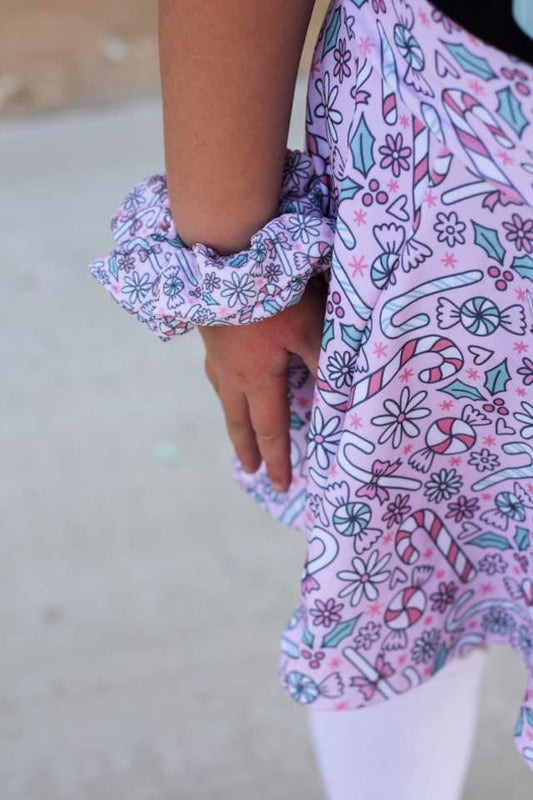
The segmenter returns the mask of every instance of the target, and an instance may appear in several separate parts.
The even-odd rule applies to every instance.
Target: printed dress
[[[200,325],[240,325],[259,321],[298,301],[310,277],[322,272],[328,280],[328,296],[317,380],[295,356],[290,371],[292,485],[286,493],[275,494],[263,466],[251,476],[233,459],[237,482],[276,519],[305,533],[307,546],[298,606],[282,634],[280,678],[293,700],[314,708],[343,711],[382,702],[424,682],[451,660],[492,642],[509,646],[520,656],[527,671],[527,686],[514,731],[516,746],[527,765],[533,763],[533,68],[475,38],[424,0],[331,0],[316,43],[307,89],[306,152],[287,149],[277,215],[251,237],[249,249],[223,256],[201,243],[185,247],[171,217],[163,174],[138,183],[111,220],[118,248],[90,265],[91,272],[121,305],[164,341]]]

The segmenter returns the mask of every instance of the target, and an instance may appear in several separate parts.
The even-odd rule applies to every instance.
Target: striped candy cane
[[[382,108],[383,118],[388,125],[395,125],[398,119],[397,98],[400,94],[399,89],[398,74],[394,54],[383,28],[378,19],[377,24],[380,37],[380,49],[381,65],[383,78],[381,82],[382,88]]]
[[[419,379],[425,383],[432,383],[449,377],[457,372],[463,366],[463,357],[461,352],[452,340],[436,335],[429,335],[409,340],[404,344],[388,363],[353,386],[348,397],[348,408],[352,408],[373,396],[390,383],[395,376],[409,360],[423,353],[437,353],[441,358],[441,363],[437,366],[422,370],[419,374]]]
[[[453,538],[438,516],[431,509],[422,509],[415,512],[405,519],[396,534],[395,543],[396,551],[404,563],[411,565],[418,560],[420,553],[412,543],[412,537],[418,529],[424,530],[434,543],[458,576],[464,582],[470,581],[476,574],[475,566]]]
[[[442,96],[444,106],[458,140],[480,176],[486,178],[495,185],[512,201],[521,203],[526,201],[518,190],[510,181],[507,175],[502,172],[496,163],[485,143],[480,138],[466,117],[471,113],[483,124],[492,139],[501,147],[508,149],[514,148],[514,144],[505,133],[487,109],[481,104],[479,100],[461,89],[445,89]]]
[[[441,359],[441,363],[434,367],[422,370],[418,375],[419,379],[425,383],[433,383],[451,376],[462,368],[464,361],[461,351],[450,339],[436,335],[429,335],[409,340],[404,343],[395,355],[382,367],[356,383],[350,390],[348,397],[337,390],[332,389],[320,370],[318,374],[316,384],[317,389],[324,400],[329,406],[344,412],[353,408],[376,394],[389,384],[407,362],[418,355],[425,353],[437,353]]]
[[[420,225],[422,210],[422,205],[429,186],[429,132],[427,126],[414,115],[413,120],[413,203],[414,210],[413,232],[417,231]]]

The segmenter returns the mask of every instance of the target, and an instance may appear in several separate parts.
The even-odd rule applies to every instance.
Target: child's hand
[[[222,403],[228,432],[242,466],[246,471],[255,472],[264,458],[270,480],[277,492],[286,491],[291,483],[289,424],[289,406],[287,392],[287,370],[292,353],[299,355],[312,373],[316,376],[324,320],[327,289],[326,281],[320,275],[310,280],[300,302],[261,322],[233,327],[205,326],[199,327],[206,349],[205,371]]]

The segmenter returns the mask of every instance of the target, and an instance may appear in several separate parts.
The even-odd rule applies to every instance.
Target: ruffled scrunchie
[[[111,231],[119,247],[90,264],[89,270],[119,304],[164,341],[187,332],[197,325],[242,325],[263,320],[298,302],[309,278],[330,268],[336,219],[329,215],[330,193],[328,176],[315,174],[312,158],[302,151],[286,148],[277,215],[251,236],[249,248],[229,255],[221,255],[214,249],[201,243],[187,247],[180,238],[171,215],[165,175],[157,174],[136,184],[112,217]]]

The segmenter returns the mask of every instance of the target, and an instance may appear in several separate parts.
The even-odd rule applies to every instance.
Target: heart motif
[[[390,579],[389,588],[392,589],[396,586],[397,583],[405,583],[408,577],[406,572],[402,568],[396,567],[393,572]]]
[[[481,365],[485,363],[495,352],[491,350],[480,346],[473,345],[468,346],[468,351],[472,354],[474,363],[476,365]]]
[[[437,73],[441,78],[446,77],[448,74],[457,79],[460,77],[460,74],[453,64],[441,53],[438,50],[435,54],[435,66]]]
[[[498,435],[511,435],[516,433],[516,429],[507,424],[504,418],[500,417],[497,420],[495,429]]]
[[[461,532],[457,535],[459,540],[463,540],[468,538],[481,530],[480,526],[472,522],[464,521],[463,523]]]
[[[409,220],[409,216],[406,209],[407,203],[407,196],[404,194],[402,194],[391,203],[387,208],[387,212],[395,218],[405,222]]]

